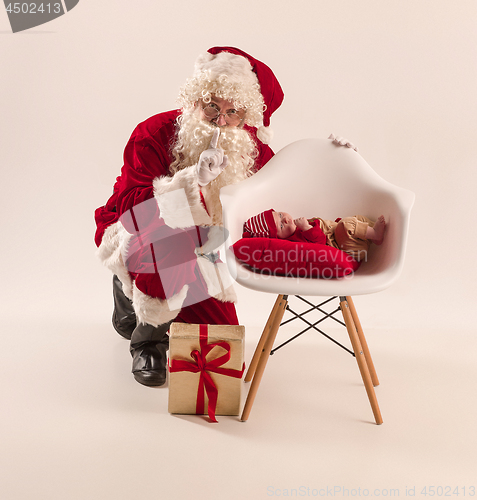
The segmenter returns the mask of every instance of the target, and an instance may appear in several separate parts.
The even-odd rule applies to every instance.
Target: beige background
[[[299,486],[365,488],[408,488],[435,485],[461,487],[475,485],[475,398],[476,368],[470,354],[476,347],[473,314],[476,232],[471,223],[475,214],[477,83],[477,2],[443,0],[231,1],[82,0],[70,13],[29,31],[12,35],[4,8],[0,6],[0,198],[2,218],[2,408],[2,470],[7,471],[3,498],[21,499],[92,498],[266,498]],[[133,382],[126,342],[121,342],[108,323],[111,311],[110,274],[95,259],[93,210],[106,201],[121,167],[123,147],[136,124],[155,113],[174,108],[178,88],[191,73],[196,55],[215,45],[236,45],[271,66],[285,91],[285,102],[272,118],[275,151],[300,138],[341,134],[359,146],[361,154],[385,179],[416,192],[406,265],[400,281],[385,293],[355,298],[383,382],[378,391],[385,424],[378,428],[368,424],[371,417],[355,365],[321,340],[309,337],[273,359],[250,421],[243,425],[228,417],[213,427],[197,417],[170,417],[167,413],[167,389],[149,390]],[[240,288],[238,311],[247,332],[248,357],[275,298]],[[221,474],[214,480],[204,474],[208,470]],[[223,493],[232,482],[236,493]],[[205,468],[204,456],[214,465]]]

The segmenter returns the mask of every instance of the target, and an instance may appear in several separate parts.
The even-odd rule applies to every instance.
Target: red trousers
[[[182,308],[179,314],[173,321],[191,324],[203,324],[226,325],[237,325],[239,324],[234,304],[230,302],[222,302],[212,297],[204,301]]]

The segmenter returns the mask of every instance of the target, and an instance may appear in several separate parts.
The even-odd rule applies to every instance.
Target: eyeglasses
[[[239,125],[246,113],[242,110],[239,111],[234,109],[229,110],[225,113],[220,113],[220,109],[214,103],[210,103],[201,108],[206,118],[211,121],[218,119],[221,115],[224,116],[225,121],[228,125],[235,126]]]

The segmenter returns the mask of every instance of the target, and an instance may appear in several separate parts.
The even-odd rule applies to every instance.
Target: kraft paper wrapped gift
[[[240,411],[242,378],[244,367],[244,336],[245,330],[244,326],[226,325],[195,325],[179,323],[172,323],[170,330],[169,353],[169,412],[180,414],[208,414],[212,421],[216,422],[215,415],[238,415]]]

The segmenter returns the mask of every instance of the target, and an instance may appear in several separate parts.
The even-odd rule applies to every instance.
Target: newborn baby
[[[386,219],[382,215],[375,221],[360,215],[338,219],[332,221],[319,218],[306,219],[304,216],[294,220],[287,212],[277,212],[271,209],[248,219],[245,223],[243,229],[243,237],[260,237],[285,239],[289,241],[309,242],[329,245],[344,251],[358,261],[365,260],[371,242],[378,245],[383,243],[386,226]]]

